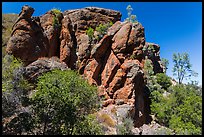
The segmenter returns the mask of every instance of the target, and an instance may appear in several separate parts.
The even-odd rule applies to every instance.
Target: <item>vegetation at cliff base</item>
[[[82,121],[84,116],[95,111],[92,109],[96,108],[97,100],[96,87],[90,86],[87,81],[84,81],[76,72],[72,71],[66,71],[54,70],[43,75],[39,77],[39,80],[37,86],[37,91],[33,94],[32,99],[33,107],[36,117],[37,123],[44,123],[44,134],[62,134],[69,135],[73,134],[73,131],[77,123]],[[92,130],[94,129],[89,129]],[[89,132],[91,131],[86,131]]]
[[[28,88],[29,86],[24,79],[22,75],[18,75],[17,80],[14,72],[22,66],[15,58],[11,56],[10,59],[10,68],[3,67],[3,80],[2,78],[3,92],[2,98],[3,100],[2,104],[3,110],[3,134],[32,134],[36,135],[40,134],[47,135],[62,135],[85,134],[103,134],[101,127],[94,116],[90,115],[95,112],[98,108],[99,101],[97,96],[96,87],[90,85],[80,76],[75,72],[70,70],[66,71],[56,70],[46,73],[39,77],[35,90],[31,90],[32,94],[28,95],[30,93]],[[8,65],[8,59],[4,59],[3,65]],[[17,117],[13,119],[9,117],[12,115]],[[22,88],[21,83],[25,83]],[[12,85],[13,82],[19,82],[17,83]],[[28,100],[25,103],[25,97]],[[22,111],[26,108],[26,112]],[[11,119],[11,121],[5,120],[7,119]],[[5,73],[9,71],[11,73]]]
[[[156,121],[160,124],[165,126],[173,130],[175,134],[182,135],[198,135],[202,134],[202,97],[200,93],[200,89],[196,84],[192,83],[186,84],[182,84],[181,81],[176,85],[172,85],[171,82],[170,78],[164,73],[159,73],[155,75],[153,73],[153,69],[152,64],[150,60],[146,60],[144,67],[145,74],[147,78],[147,85],[150,91],[151,105],[150,104],[151,109],[151,113],[156,116]],[[180,67],[182,66],[178,66],[176,67]]]

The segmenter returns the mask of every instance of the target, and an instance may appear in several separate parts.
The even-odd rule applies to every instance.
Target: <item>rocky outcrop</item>
[[[12,33],[10,38],[7,44],[7,50],[6,48],[7,53],[12,54],[16,57],[21,59],[26,64],[28,64],[36,60],[40,57],[48,56],[47,55],[48,52],[47,47],[47,39],[44,35],[43,31],[41,27],[37,21],[39,21],[40,20],[35,20],[31,18],[32,15],[34,11],[34,9],[28,6],[24,6],[22,9],[21,13],[20,13],[18,18],[13,27]]]
[[[33,62],[26,67],[26,76],[33,80],[40,74],[51,70],[54,68],[65,69],[70,68],[78,71],[90,84],[98,86],[98,90],[99,96],[105,99],[102,103],[105,110],[108,106],[113,106],[119,109],[123,106],[128,106],[123,113],[128,114],[131,110],[131,116],[134,120],[135,127],[139,127],[146,123],[148,115],[146,108],[148,101],[146,101],[147,96],[145,92],[144,71],[144,60],[149,59],[153,62],[154,72],[158,73],[163,71],[160,64],[159,47],[157,44],[145,42],[144,28],[140,23],[120,22],[121,16],[121,12],[95,7],[88,7],[82,9],[72,10],[68,10],[57,16],[50,11],[39,17],[38,21],[31,19],[31,15],[21,18],[14,27],[14,32],[7,47],[8,52],[26,61]],[[97,33],[95,28],[100,24],[105,24],[113,22],[113,25],[107,29],[107,33],[98,41],[94,41],[90,42],[90,39],[86,33],[86,30],[91,26],[94,30],[94,34]],[[60,23],[60,27],[53,26],[53,19],[57,17]],[[48,57],[46,58],[39,58],[41,57]]]
[[[60,62],[59,58],[55,57],[48,58],[46,57],[42,57],[44,58],[40,58],[34,62],[30,64],[24,68],[23,74],[28,80],[32,82],[36,82],[38,76],[39,76],[46,72],[53,70],[53,69],[66,70],[68,69],[68,67],[65,63],[61,62]]]
[[[57,14],[52,10],[51,10],[44,14],[45,15],[40,16],[40,20],[41,26],[42,27],[44,31],[43,31],[45,36],[46,36],[48,40],[47,49],[48,47],[48,52],[47,56],[49,57],[56,56],[58,55],[59,57],[59,48],[60,50],[59,43],[59,39],[61,28],[61,21],[63,17],[62,13]]]
[[[88,27],[92,27],[94,30],[100,24],[104,24],[112,22],[115,23],[115,22],[120,20],[121,16],[121,13],[116,11],[101,8],[93,7],[87,7],[87,8],[75,10],[68,10],[63,13],[64,17],[62,21],[62,28],[63,26],[61,33],[62,36],[61,41],[61,50],[60,48],[61,53],[66,53],[66,55],[62,54],[60,54],[60,58],[62,61],[64,57],[68,58],[70,58],[65,61],[69,66],[69,67],[73,69],[80,68],[81,72],[84,67],[84,62],[88,62],[87,61],[90,57],[91,53],[91,49],[92,45],[89,42],[89,38],[87,34],[86,36],[86,31]],[[70,53],[72,54],[70,55],[69,56],[69,51],[74,51]],[[65,41],[69,43],[65,44]]]

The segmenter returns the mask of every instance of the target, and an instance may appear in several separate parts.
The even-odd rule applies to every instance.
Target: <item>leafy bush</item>
[[[86,30],[86,34],[87,34],[89,38],[89,42],[91,43],[93,39],[94,33],[94,29],[90,27]]]
[[[51,10],[55,15],[56,16],[58,15],[61,14],[61,10],[59,9],[54,8]]]
[[[31,85],[26,81],[22,75],[22,71],[24,70],[22,66],[22,62],[11,55],[5,55],[5,56],[2,61],[2,119],[3,127],[2,125],[3,130],[3,134],[20,134],[24,131],[29,131],[31,126],[28,126],[29,122],[31,122],[30,118],[28,122],[28,119],[26,118],[30,117],[29,110],[26,108],[29,104],[28,99],[28,95],[30,88]]]
[[[153,72],[152,62],[148,59],[145,60],[144,68],[144,72],[145,76],[147,79],[147,87],[149,88],[150,92],[151,106],[150,104],[151,112],[154,116],[155,114],[156,119],[160,124],[170,128],[170,129],[174,130],[176,134],[180,134],[197,135],[201,134],[202,122],[202,97],[199,93],[201,89],[196,86],[192,83],[193,84],[184,85],[182,84],[174,86],[171,86],[171,82],[170,80],[165,74],[161,73],[156,74],[156,78]],[[169,93],[169,95],[164,97],[164,93]]]
[[[100,25],[95,28],[96,32],[97,30],[97,35],[98,36],[94,37],[94,29],[90,27],[86,30],[86,34],[88,35],[90,44],[95,38],[97,41],[97,42],[100,41],[107,32],[108,28],[112,26],[113,24],[113,22],[109,22],[111,23],[103,24],[98,24]]]
[[[53,13],[54,13],[53,21],[53,25],[55,28],[60,27],[61,27],[61,23],[59,21],[59,17],[61,14],[61,13],[60,9],[55,9],[55,8],[50,11]]]
[[[96,119],[96,116],[92,115],[94,114],[90,114],[86,116],[85,116],[83,120],[76,124],[76,128],[75,126],[73,133],[75,135],[103,135],[104,133],[102,129],[102,127],[98,122]]]
[[[163,89],[167,90],[172,84],[170,79],[166,74],[162,73],[157,73],[156,76],[157,83],[161,85]]]
[[[200,96],[196,95],[196,91],[188,85],[178,85],[170,88],[169,91],[171,93],[167,98],[163,97],[162,93],[158,91],[153,91],[151,94],[151,102],[152,100],[151,109],[152,113],[155,114],[157,119],[159,123],[164,125],[174,130],[176,134],[183,134],[194,135],[201,134],[202,122],[202,99]]]
[[[54,70],[39,77],[37,85],[37,91],[33,94],[32,99],[33,106],[32,107],[34,110],[36,125],[43,124],[43,134],[73,134],[74,129],[77,123],[84,119],[82,118],[86,115],[93,112],[96,107],[97,101],[97,96],[96,87],[88,85],[88,82],[81,78],[76,72],[70,70],[66,71]],[[76,132],[80,134],[80,131]],[[88,132],[90,131],[85,131]]]
[[[123,119],[123,123],[118,125],[117,126],[117,135],[133,135],[132,130],[131,130],[133,127],[133,123],[132,119],[128,118],[124,118],[126,119]]]
[[[104,24],[100,24],[100,25],[96,27],[96,31],[98,32],[97,38],[96,36],[97,41],[101,41],[99,40],[103,38],[103,37],[107,32],[108,28],[112,26],[113,24],[111,21],[110,23]]]

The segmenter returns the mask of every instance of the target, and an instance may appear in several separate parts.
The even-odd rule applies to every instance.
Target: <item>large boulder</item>
[[[68,68],[68,66],[64,63],[59,61],[61,60],[57,57],[50,57],[52,58],[42,57],[44,58],[40,58],[34,62],[25,67],[23,75],[31,82],[36,82],[36,81],[38,77],[39,76],[46,72],[48,72],[54,69],[67,70]]]
[[[40,25],[39,18],[31,18],[32,15],[34,11],[35,10],[31,7],[27,6],[23,6],[22,9],[22,10],[17,20],[13,26],[12,33],[10,38],[7,44],[7,46],[6,50],[8,54],[12,54],[16,57],[21,59],[25,64],[28,64],[36,60],[40,57],[42,57],[47,56],[48,50],[47,45],[48,41],[45,35],[44,34],[42,29]]]

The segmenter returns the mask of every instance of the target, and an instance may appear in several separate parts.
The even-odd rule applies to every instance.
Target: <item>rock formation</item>
[[[61,15],[57,17],[60,24],[60,27],[53,26],[53,18],[57,18],[51,11],[49,11],[37,19],[40,21],[32,20],[31,16],[33,12],[32,7],[22,7],[32,12],[29,12],[21,13],[18,20],[14,26],[12,35],[7,46],[7,52],[15,56],[20,58],[25,62],[27,70],[34,69],[32,73],[29,70],[27,74],[31,79],[41,73],[46,71],[40,71],[46,67],[50,68],[50,63],[44,63],[50,59],[42,59],[42,57],[50,58],[54,56],[58,63],[53,63],[56,65],[60,65],[64,68],[69,67],[67,68],[78,70],[79,72],[90,84],[98,86],[98,92],[100,97],[104,97],[103,106],[105,108],[114,106],[116,108],[116,112],[120,111],[121,106],[128,106],[127,112],[134,120],[134,124],[138,127],[147,122],[148,113],[146,110],[147,102],[145,98],[144,85],[144,77],[143,68],[145,59],[152,59],[155,74],[156,73],[163,72],[162,67],[160,64],[159,45],[153,43],[149,43],[145,41],[144,27],[139,22],[133,23],[120,21],[121,17],[121,12],[95,7],[89,7],[81,9],[64,11]],[[92,27],[95,31],[94,34],[98,33],[96,32],[95,28],[101,24],[106,24],[112,22],[113,24],[107,31],[107,33],[98,41],[90,43],[90,39],[86,33],[87,27]],[[26,16],[22,16],[22,14],[29,14]],[[47,69],[48,71],[52,69]]]
[[[26,64],[32,63],[34,61],[41,57],[47,56],[48,51],[47,48],[48,43],[47,39],[44,35],[43,31],[40,25],[34,20],[31,17],[34,11],[34,9],[33,8],[26,5],[27,6],[23,6],[22,10],[15,24],[14,24],[11,36],[7,44],[7,48],[6,50],[9,54],[13,54],[16,57],[20,58]]]

